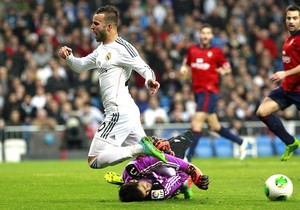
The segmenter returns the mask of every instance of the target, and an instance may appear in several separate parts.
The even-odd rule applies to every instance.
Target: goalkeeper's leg
[[[169,138],[170,139],[159,138],[155,136],[151,136],[153,137],[151,138],[154,146],[158,149],[162,151],[167,154],[175,156],[182,159],[184,158],[186,150],[190,147],[193,141],[193,133],[189,130],[188,130],[183,133],[173,137]]]
[[[175,154],[175,156],[181,158],[182,160],[185,156],[186,151],[191,145],[193,141],[194,137],[193,133],[189,130],[188,130],[183,133],[169,139],[167,140],[170,142],[170,146],[172,150]]]

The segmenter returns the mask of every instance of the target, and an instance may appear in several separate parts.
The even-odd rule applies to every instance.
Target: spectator
[[[138,106],[141,113],[143,116],[144,111],[148,108],[148,94],[146,90],[144,89],[139,89],[137,95],[137,101],[136,99],[137,106]]]
[[[47,111],[43,108],[39,108],[37,111],[36,117],[33,119],[32,124],[33,125],[38,126],[42,128],[53,128],[57,125],[57,121],[53,118],[48,116],[48,115]]]
[[[24,122],[28,123],[32,121],[32,120],[36,115],[37,108],[31,104],[32,96],[29,94],[25,94],[25,95],[20,107],[21,119]]]
[[[99,126],[102,122],[104,118],[103,115],[103,113],[96,107],[92,106],[90,102],[84,102],[84,104],[80,110],[79,108],[78,116],[84,125],[88,133],[90,133],[94,134],[97,130]],[[92,138],[93,134],[92,136],[88,136]]]
[[[48,114],[48,116],[54,118],[57,122],[57,124],[62,125],[65,123],[64,119],[62,117],[61,107],[59,105],[57,101],[53,100],[52,100],[48,102],[45,108]]]
[[[23,124],[21,120],[21,115],[19,110],[15,109],[13,109],[10,113],[9,119],[8,120],[6,124],[10,126],[18,126]]]
[[[9,92],[6,98],[5,99],[5,104],[3,108],[3,116],[4,120],[8,120],[11,112],[13,111],[11,110],[19,110],[20,106],[20,102],[17,100],[17,96],[15,92]]]
[[[65,149],[71,150],[74,149],[84,149],[86,148],[88,143],[87,140],[88,140],[84,126],[81,122],[79,118],[73,116],[67,120],[66,125],[66,131],[65,131],[62,143],[62,148]]]
[[[32,57],[39,67],[45,67],[46,65],[50,60],[52,55],[51,52],[48,51],[45,44],[43,43],[39,43],[37,47],[37,51],[34,52]]]
[[[55,80],[61,78],[60,80],[66,81],[64,82],[65,84],[68,78],[67,77],[66,70],[58,64],[58,62],[56,58],[51,58],[45,67],[41,68],[38,69],[36,73],[37,78],[41,80],[44,85],[47,85],[47,82],[50,77],[52,77],[51,80]],[[59,81],[56,85],[53,85],[56,83],[52,83],[52,88],[55,88],[57,84],[59,87],[60,83]],[[54,82],[56,81],[51,81]]]
[[[36,88],[36,92],[34,96],[32,97],[31,104],[32,105],[38,109],[44,108],[46,104],[46,95],[45,88],[43,86],[39,86]]]
[[[144,123],[147,126],[152,126],[156,124],[157,123],[165,123],[169,122],[169,118],[166,111],[160,106],[159,100],[157,96],[150,96],[149,101],[149,107],[145,110],[143,115]]]

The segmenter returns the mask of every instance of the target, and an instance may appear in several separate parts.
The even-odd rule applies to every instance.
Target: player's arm
[[[279,71],[275,73],[270,76],[270,80],[273,82],[278,82],[284,79],[285,77],[293,75],[298,74],[300,73],[300,65],[299,65],[294,68],[289,70],[283,71]]]
[[[222,66],[217,69],[217,71],[219,74],[223,76],[224,75],[230,74],[232,71],[232,70],[231,66],[229,62],[227,62],[222,65]]]
[[[75,57],[72,52],[72,49],[66,46],[63,46],[59,51],[59,56],[66,60],[67,65],[73,70],[78,73],[80,73],[87,70],[96,68],[96,50],[90,54],[85,57],[79,58]]]
[[[215,58],[217,63],[219,67],[219,68],[216,69],[216,70],[219,74],[223,76],[224,75],[230,74],[232,71],[231,65],[227,58],[226,57],[223,52],[220,48],[217,48],[216,53],[216,58]]]
[[[182,63],[182,64],[179,69],[179,72],[181,76],[187,77],[190,70],[190,67],[187,63],[187,58],[185,57]]]
[[[166,199],[170,197],[184,184],[188,177],[182,172],[178,172],[177,175],[169,177],[170,178],[164,179],[164,180],[162,184],[164,186],[164,190],[165,196],[164,194],[164,199]]]
[[[130,45],[132,50],[134,50],[135,54],[133,57],[129,52],[128,54],[127,50],[122,56],[123,64],[129,67],[141,75],[145,80],[145,85],[149,91],[149,92],[151,95],[157,93],[157,92],[160,87],[160,84],[157,80],[156,82],[156,77],[153,70],[150,67],[139,55],[135,48],[134,47]]]

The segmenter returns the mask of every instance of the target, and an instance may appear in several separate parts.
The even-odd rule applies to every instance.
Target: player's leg
[[[196,112],[193,117],[192,120],[192,127],[193,137],[194,135],[193,141],[186,155],[187,161],[190,162],[191,162],[195,152],[195,150],[202,135],[202,130],[203,124],[205,121],[207,117],[207,113],[203,112]]]
[[[139,155],[141,151],[142,153],[140,154],[145,154],[149,156],[153,156],[164,162],[166,162],[167,161],[163,152],[159,150],[153,145],[152,140],[151,138],[146,136],[145,132],[140,122],[141,121],[139,121],[131,132],[126,139],[122,145],[124,147],[128,146],[129,148],[133,147],[132,150],[137,155],[133,155],[135,156]]]
[[[175,156],[179,158],[184,159],[184,158],[186,151],[191,145],[194,139],[194,136],[192,131],[188,130],[176,136],[172,137],[169,139],[167,140],[169,141],[171,150],[175,153]]]
[[[272,91],[271,91],[268,97],[264,99],[264,100],[260,105],[256,113],[259,119],[266,124],[267,127],[286,144],[286,149],[284,153],[281,158],[282,161],[285,161],[289,159],[297,148],[299,147],[300,143],[300,141],[288,133],[280,119],[276,116],[273,113],[281,109],[285,109],[287,107],[291,105],[291,100],[288,99],[286,94],[283,90],[282,88],[278,88]]]
[[[240,145],[240,158],[241,160],[245,158],[246,154],[246,148],[248,143],[246,139],[242,139],[238,136],[232,133],[229,129],[222,126],[219,121],[216,112],[217,114],[217,109],[218,95],[213,93],[210,93],[209,98],[207,111],[209,114],[207,121],[207,122],[209,129],[210,130],[216,132],[221,136],[226,138]]]
[[[243,139],[233,133],[227,128],[223,127],[220,123],[216,114],[214,113],[209,115],[207,122],[210,131],[212,131],[217,132],[220,136],[224,137],[240,145],[240,159],[242,160],[244,159],[246,155],[246,151],[247,145],[248,143],[246,139]]]

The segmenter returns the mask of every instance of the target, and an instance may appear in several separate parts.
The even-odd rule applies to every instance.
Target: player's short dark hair
[[[95,12],[95,14],[97,14],[101,13],[105,14],[104,20],[106,24],[110,22],[114,24],[115,28],[116,27],[118,26],[119,18],[119,10],[114,6],[110,5],[106,5],[106,6],[99,7]]]
[[[300,14],[300,7],[297,5],[289,5],[286,9],[286,13],[289,11],[298,11]]]
[[[119,191],[119,198],[122,202],[126,202],[141,201],[145,200],[145,197],[143,193],[137,188],[138,186],[138,182],[129,182],[123,185],[122,185]]]

